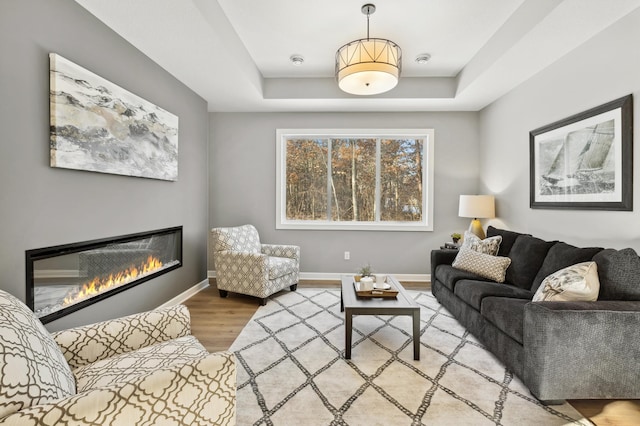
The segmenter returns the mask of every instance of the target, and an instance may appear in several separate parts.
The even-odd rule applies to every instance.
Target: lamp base
[[[477,219],[473,219],[470,224],[468,231],[479,237],[477,238],[483,239],[486,237],[485,233],[479,220]]]

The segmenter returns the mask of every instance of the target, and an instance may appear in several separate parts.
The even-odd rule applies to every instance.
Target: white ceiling
[[[99,0],[75,0],[81,5],[207,101],[210,111],[399,111],[476,110],[481,109],[640,6],[639,0],[374,0],[377,9],[370,19],[370,35],[395,41],[403,50],[403,72],[398,87],[384,94],[362,98],[339,91],[333,77],[335,52],[341,45],[366,36],[366,17],[360,10],[366,0]],[[413,60],[420,53],[429,53],[433,57],[427,64],[419,65]],[[304,56],[305,63],[297,68],[288,59],[295,54]]]

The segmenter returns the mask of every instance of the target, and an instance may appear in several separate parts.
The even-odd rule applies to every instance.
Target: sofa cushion
[[[0,342],[0,418],[22,409],[37,405],[53,402],[59,399],[74,395],[76,391],[74,377],[59,347],[48,332],[30,309],[14,296],[0,290],[0,334],[3,338]]]
[[[462,247],[459,251],[451,266],[473,273],[500,283],[504,282],[506,271],[512,261],[507,257],[500,257],[478,252],[474,250]]]
[[[631,247],[618,251],[611,249],[603,250],[592,259],[597,263],[600,282],[600,289],[599,300],[640,300],[640,259],[635,251]]]
[[[506,277],[506,281],[520,288],[530,290],[537,274],[540,269],[549,250],[556,242],[549,242],[527,235],[518,236],[509,253],[512,262],[507,271]]]
[[[437,265],[435,272],[435,278],[451,291],[453,292],[456,283],[461,280],[466,279],[484,281],[489,280],[474,273],[455,268],[450,265]]]
[[[570,245],[563,242],[559,242],[550,248],[545,258],[543,263],[534,280],[531,290],[535,292],[545,278],[560,270],[576,264],[589,261],[599,252],[604,249],[597,247],[580,248]]]
[[[501,236],[497,236],[483,239],[481,239],[474,234],[469,232],[470,231],[465,231],[464,235],[464,239],[462,244],[462,248],[466,248],[482,253],[490,255],[495,256],[498,252],[502,238]]]
[[[457,283],[454,292],[454,294],[470,306],[479,311],[481,310],[481,305],[484,298],[493,296],[517,298],[522,299],[531,300],[533,293],[527,290],[516,287],[512,285],[489,282],[466,280],[462,280]]]
[[[187,363],[194,360],[206,357],[209,353],[194,336],[185,336],[130,352],[125,353],[78,368],[73,372],[77,381],[77,387],[79,392],[119,383],[128,383],[133,382],[135,378],[165,367]]]
[[[497,254],[499,256],[508,256],[511,249],[514,243],[518,236],[523,235],[530,235],[507,230],[496,228],[492,226],[488,226],[487,231],[487,237],[501,236],[502,240]]]
[[[640,313],[640,305],[634,301],[606,300],[599,300],[595,302],[578,301],[560,302],[556,301],[544,302],[536,302],[535,305],[542,305],[544,309],[550,312],[555,311],[569,312],[584,311],[587,315],[591,312],[607,312],[611,313],[615,312]],[[636,316],[632,314],[632,318],[636,318]]]
[[[597,266],[594,261],[579,263],[560,270],[545,278],[534,295],[533,301],[593,301],[597,300],[600,285],[598,277]]]
[[[481,315],[514,340],[521,344],[523,343],[524,306],[530,302],[529,300],[517,298],[501,297],[485,297],[482,302],[481,309]]]

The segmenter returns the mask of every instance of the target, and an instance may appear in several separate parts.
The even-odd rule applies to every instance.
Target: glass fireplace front
[[[28,305],[43,323],[49,322],[94,303],[182,266],[182,226],[153,231],[26,251],[27,295]]]

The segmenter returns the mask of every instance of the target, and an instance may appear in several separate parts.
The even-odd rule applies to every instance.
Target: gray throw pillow
[[[599,300],[640,300],[640,259],[635,251],[631,248],[627,248],[622,250],[607,249],[600,252],[592,259],[597,263],[600,282],[600,289]]]
[[[535,237],[525,235],[521,235],[515,241],[508,255],[512,261],[506,275],[506,282],[510,283],[522,289],[530,290],[537,274],[549,250],[556,242],[548,242]]]
[[[508,267],[511,261],[508,257],[499,257],[479,252],[465,247],[461,247],[455,259],[452,264],[452,267],[476,274],[482,277],[490,279],[499,283],[504,282],[505,274]]]
[[[521,235],[531,235],[512,231],[496,228],[490,225],[488,226],[486,234],[488,238],[501,235],[502,239],[497,256],[508,256],[511,249],[517,238]]]

